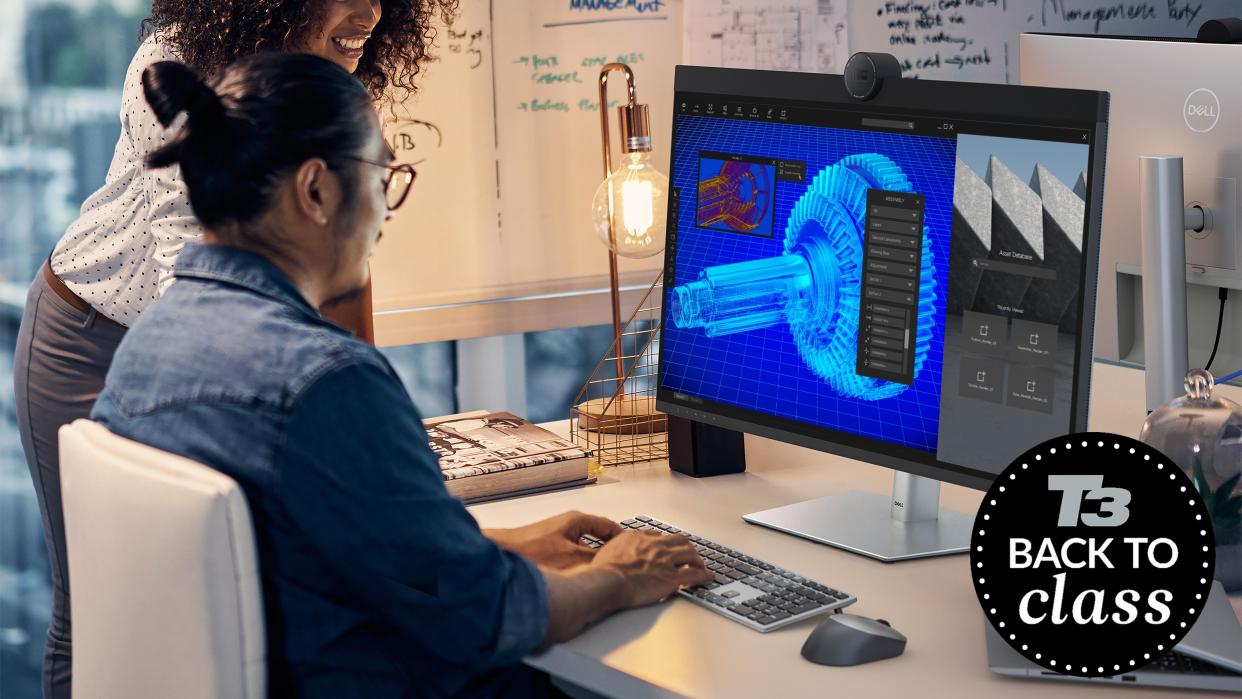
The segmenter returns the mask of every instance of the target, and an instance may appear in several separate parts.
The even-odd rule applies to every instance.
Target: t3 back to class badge
[[[1191,481],[1163,454],[1134,439],[1107,433],[1079,433],[1047,441],[1020,455],[994,482],[984,498],[975,521],[970,552],[972,581],[986,617],[1007,643],[1031,661],[1058,673],[1086,677],[1110,676],[1132,671],[1168,653],[1193,626],[1208,596],[1214,573],[1214,539],[1207,512]]]

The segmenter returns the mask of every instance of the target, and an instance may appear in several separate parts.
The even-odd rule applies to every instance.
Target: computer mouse
[[[852,666],[894,657],[903,653],[908,639],[893,628],[886,620],[869,618],[846,613],[839,613],[831,616],[820,624],[810,635],[802,647],[801,653],[804,658],[817,664],[835,666]]]

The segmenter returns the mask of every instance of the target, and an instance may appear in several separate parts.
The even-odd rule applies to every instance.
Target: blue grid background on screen
[[[677,284],[695,280],[705,267],[783,254],[784,227],[792,207],[816,173],[847,155],[872,152],[886,155],[902,168],[916,192],[926,195],[925,221],[929,231],[936,269],[935,323],[929,356],[913,385],[898,396],[874,402],[839,396],[804,364],[787,324],[709,339],[702,328],[684,329],[666,323],[662,352],[663,388],[751,410],[932,452],[937,446],[955,154],[954,139],[680,115],[677,120],[671,184],[682,192],[676,239],[676,280],[666,280],[666,294]],[[768,239],[696,228],[694,203],[699,173],[699,152],[704,150],[806,162],[806,183],[776,182],[774,237]]]

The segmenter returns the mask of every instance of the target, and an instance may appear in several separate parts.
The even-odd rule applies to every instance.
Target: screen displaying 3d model
[[[983,464],[1011,438],[1007,424],[1053,428],[1068,420],[1078,317],[1089,147],[1084,143],[947,131],[944,137],[689,114],[676,117],[669,253],[675,259],[666,272],[661,387],[690,396],[926,451],[954,463]],[[980,435],[971,441],[953,438],[965,432]]]
[[[871,401],[892,397],[910,386],[856,373],[859,333],[868,191],[912,192],[911,180],[889,157],[876,153],[852,154],[819,171],[794,205],[785,225],[782,254],[702,269],[697,280],[676,285],[673,290],[671,320],[678,328],[701,328],[712,337],[776,326],[787,326],[807,368],[841,395]],[[930,236],[923,234],[919,251],[911,251],[920,268],[915,307],[917,321],[913,338],[907,337],[903,349],[912,350],[913,373],[916,378],[925,363],[932,339],[936,298],[934,258]],[[702,188],[700,184],[700,222],[702,209]]]
[[[674,275],[666,277],[665,322],[662,350],[662,387],[692,396],[879,439],[925,451],[934,451],[937,444],[955,157],[953,138],[687,115],[677,117],[672,182],[676,231],[667,254],[675,256]],[[867,198],[878,191],[906,203],[877,202],[881,215],[872,217]],[[767,214],[761,215],[765,198],[771,203]]]

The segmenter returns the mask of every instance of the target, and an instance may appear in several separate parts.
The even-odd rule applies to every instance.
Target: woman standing
[[[122,130],[105,184],[83,204],[80,217],[70,226],[31,286],[19,333],[14,369],[19,429],[42,515],[52,575],[53,607],[44,658],[44,696],[70,698],[71,624],[56,434],[60,426],[89,415],[117,346],[129,325],[171,285],[174,262],[184,244],[201,236],[179,169],[147,170],[144,159],[167,142],[178,127],[165,131],[144,98],[140,76],[146,67],[161,60],[177,60],[209,76],[241,56],[268,51],[304,52],[325,57],[353,73],[377,101],[395,91],[399,94],[415,91],[414,79],[427,56],[436,14],[450,18],[458,0],[155,0],[144,30],[146,37],[126,72],[120,117]],[[360,301],[330,309],[327,315],[371,340],[369,289]]]

